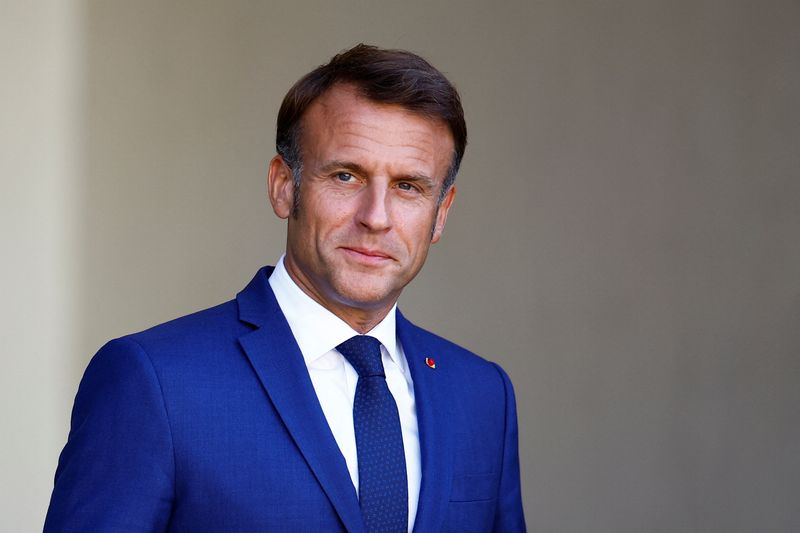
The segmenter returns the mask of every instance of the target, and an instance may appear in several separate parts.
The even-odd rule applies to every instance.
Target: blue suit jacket
[[[356,494],[345,464],[316,397],[304,360],[267,281],[271,270],[266,268],[232,301],[105,344],[89,364],[76,397],[69,438],[59,460],[53,494],[45,526],[45,531],[216,531],[365,532]],[[498,367],[445,340],[415,326],[398,314],[397,329],[411,372],[415,388],[423,472],[415,532],[523,531],[514,394],[508,376]],[[425,364],[426,356],[436,360],[435,370]]]

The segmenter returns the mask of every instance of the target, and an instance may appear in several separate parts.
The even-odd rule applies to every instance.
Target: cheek
[[[326,204],[322,203],[312,207],[305,222],[307,230],[305,235],[308,240],[318,241],[318,246],[324,246],[332,244],[335,239],[347,233],[349,226],[354,218],[348,215],[347,209],[343,206],[333,203]]]
[[[412,221],[407,221],[398,227],[398,231],[403,235],[403,239],[406,243],[407,247],[417,255],[425,250],[430,246],[431,242],[432,233],[435,226],[435,218],[429,215],[431,213],[425,213],[426,216],[420,216]]]

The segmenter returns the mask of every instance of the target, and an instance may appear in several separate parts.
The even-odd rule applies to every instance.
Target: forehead
[[[453,157],[454,144],[449,128],[444,121],[427,117],[409,110],[399,105],[376,103],[360,95],[354,87],[338,84],[311,103],[302,120],[302,141],[303,159],[341,159],[349,156],[379,160],[393,160],[398,163],[419,164],[433,177],[443,179]]]

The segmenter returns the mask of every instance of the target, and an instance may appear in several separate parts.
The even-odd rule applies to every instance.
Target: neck
[[[365,316],[357,316],[359,313],[354,313],[349,316],[344,315],[336,311],[332,310],[331,311],[348,324],[352,328],[360,334],[365,334],[372,330],[376,326],[385,318],[391,308],[391,306],[379,315]]]
[[[360,334],[364,334],[370,331],[386,317],[396,302],[396,298],[388,302],[382,302],[374,304],[354,305],[337,300],[333,300],[323,297],[322,293],[299,271],[287,255],[284,259],[284,266],[291,279],[305,294],[349,325],[354,330]]]

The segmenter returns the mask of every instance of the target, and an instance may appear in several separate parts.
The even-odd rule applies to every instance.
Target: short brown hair
[[[374,102],[399,105],[408,110],[443,122],[448,126],[454,142],[454,153],[440,192],[440,201],[454,182],[466,147],[467,133],[464,115],[459,94],[446,77],[423,58],[408,51],[393,49],[384,49],[359,43],[354,47],[336,55],[326,64],[318,67],[295,83],[285,96],[279,111],[277,122],[276,149],[294,173],[296,200],[299,192],[299,178],[302,165],[300,142],[302,117],[312,103],[336,84],[343,83],[352,84],[362,96]]]

